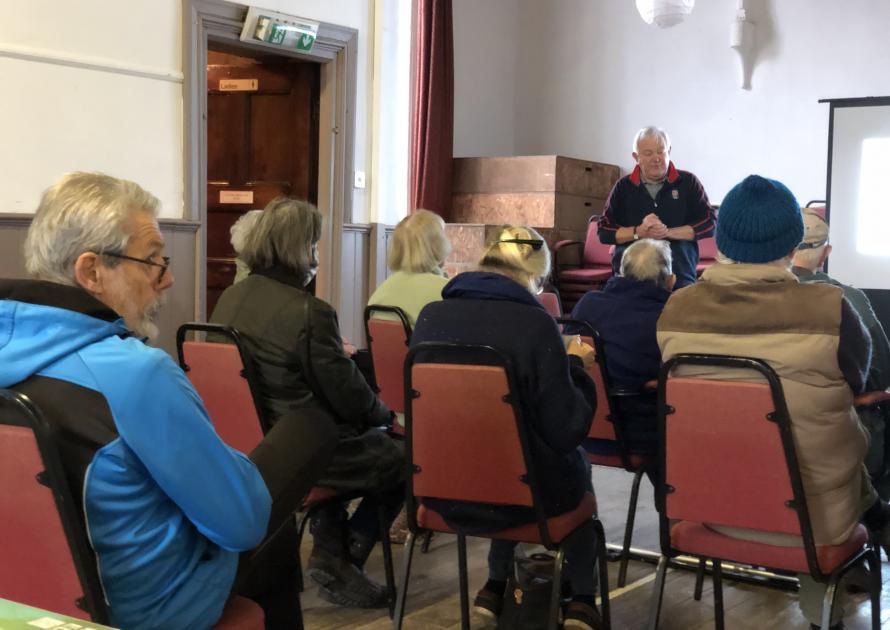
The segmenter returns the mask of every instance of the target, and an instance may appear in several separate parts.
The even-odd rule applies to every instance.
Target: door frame
[[[183,74],[185,198],[184,218],[199,221],[201,225],[196,241],[196,278],[195,311],[200,318],[206,318],[207,156],[207,60],[208,44],[211,40],[246,50],[258,51],[320,64],[318,164],[318,206],[325,217],[319,251],[320,260],[316,286],[317,296],[339,308],[341,285],[339,269],[341,257],[343,225],[352,221],[353,185],[350,177],[354,158],[355,110],[357,83],[357,29],[320,22],[317,38],[310,52],[285,49],[262,42],[241,42],[240,37],[248,7],[219,0],[183,0]]]

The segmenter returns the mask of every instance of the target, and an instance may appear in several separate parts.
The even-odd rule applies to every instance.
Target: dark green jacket
[[[304,408],[320,408],[328,411],[339,430],[340,442],[331,465],[319,483],[345,489],[384,485],[400,474],[401,456],[389,438],[375,427],[391,423],[391,412],[378,398],[366,382],[353,361],[344,354],[336,312],[330,305],[306,292],[295,276],[281,269],[253,271],[250,277],[224,290],[209,321],[234,327],[243,337],[257,366],[264,411],[272,425],[279,421],[300,420]]]

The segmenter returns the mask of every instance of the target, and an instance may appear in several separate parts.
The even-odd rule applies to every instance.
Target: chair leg
[[[880,595],[882,583],[880,552],[880,548],[873,545],[872,549],[866,556],[869,567],[872,626],[872,630],[880,630],[881,623],[880,616]]]
[[[402,624],[404,617],[407,594],[408,583],[415,542],[416,538],[414,533],[409,531],[404,548],[401,581],[397,596],[393,618],[393,630],[401,630]]]
[[[597,565],[599,572],[599,588],[601,599],[601,608],[603,621],[605,630],[610,630],[611,624],[609,594],[609,581],[604,529],[602,523],[598,518],[594,518],[594,524],[596,529],[597,541]]]
[[[617,584],[619,588],[623,587],[626,582],[627,567],[629,558],[637,505],[640,485],[643,474],[643,469],[638,469],[634,476],[629,504],[620,562],[619,569],[618,580]]]
[[[825,630],[829,630],[831,623],[831,617],[834,609],[836,597],[839,575],[833,574],[828,582],[823,599],[821,622],[820,627]]]
[[[461,630],[470,630],[469,615],[468,571],[467,566],[466,536],[460,533],[457,535],[458,541],[459,580],[460,596],[461,622]]]
[[[694,598],[697,602],[701,600],[706,567],[706,559],[702,557],[699,561],[699,565],[696,574],[696,579],[694,591]]]
[[[557,630],[561,596],[562,574],[564,559],[564,551],[561,544],[557,549],[556,557],[554,563],[554,571],[552,581],[552,589],[550,601],[550,606],[548,618],[548,630]]]
[[[433,535],[433,531],[427,531],[424,537],[421,547],[421,552],[425,554],[429,552],[431,542]]]
[[[386,517],[382,503],[378,501],[378,507],[377,511],[381,545],[383,554],[389,616],[392,618],[394,613],[396,587],[395,584],[391,542],[389,538],[389,529],[386,523]]]
[[[716,558],[712,560],[713,572],[712,576],[713,580],[714,600],[715,626],[716,630],[724,630],[724,612],[722,582],[722,568],[721,561]]]
[[[648,630],[657,630],[663,596],[666,575],[668,564],[668,560],[667,556],[662,555],[659,560],[658,566],[656,572],[656,578],[653,587],[653,591]]]

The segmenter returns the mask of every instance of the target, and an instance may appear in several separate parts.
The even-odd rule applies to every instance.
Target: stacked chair
[[[553,248],[553,259],[554,279],[563,303],[563,312],[570,312],[579,299],[588,291],[601,288],[612,275],[612,246],[602,244],[597,235],[598,217],[594,216],[589,220],[585,242],[566,240],[557,242]],[[565,260],[567,252],[573,249],[580,249],[580,264],[576,267],[569,267]]]

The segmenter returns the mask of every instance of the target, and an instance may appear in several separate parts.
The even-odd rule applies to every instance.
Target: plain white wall
[[[454,157],[514,155],[516,148],[516,131],[515,109],[517,99],[522,97],[524,90],[517,89],[517,75],[526,76],[517,63],[517,53],[523,48],[518,40],[521,8],[526,2],[519,0],[453,0],[454,62],[455,69],[454,104]]]
[[[181,0],[81,0],[72,3],[55,0],[0,0],[0,73],[4,85],[0,124],[3,150],[0,154],[0,212],[33,213],[42,191],[64,172],[74,170],[98,170],[135,180],[161,199],[163,217],[183,217],[183,147],[181,35]],[[355,147],[355,163],[349,169],[370,170],[370,102],[373,42],[373,0],[262,0],[263,7],[312,19],[359,29]],[[167,76],[167,80],[26,60],[15,57],[21,53],[66,58],[145,70]],[[360,223],[369,219],[369,203],[365,190],[354,190],[354,219]]]
[[[816,102],[821,98],[890,95],[890,3],[879,0],[853,0],[844,3],[806,0],[748,0],[749,18],[756,22],[758,53],[750,91],[739,89],[740,69],[737,52],[729,48],[729,32],[737,0],[701,0],[685,23],[666,31],[644,24],[631,1],[547,0],[485,1],[455,0],[455,49],[474,52],[456,58],[456,94],[476,96],[463,101],[460,121],[467,127],[455,130],[455,155],[559,154],[631,166],[630,143],[637,128],[651,124],[662,126],[672,135],[674,163],[699,175],[713,202],[719,202],[731,186],[753,171],[785,181],[802,202],[825,195],[828,105]],[[512,126],[497,117],[506,107],[514,110]],[[511,4],[498,21],[491,10]],[[503,69],[507,56],[513,61],[513,71]]]

